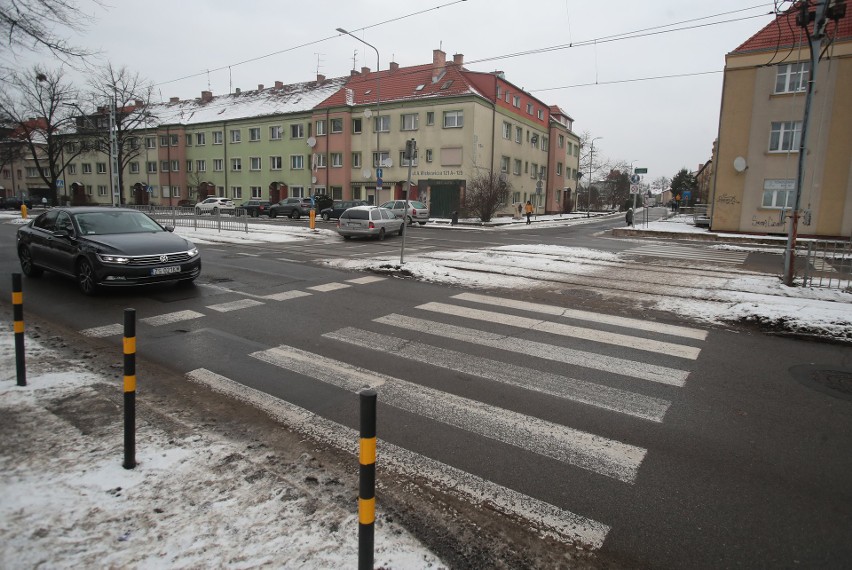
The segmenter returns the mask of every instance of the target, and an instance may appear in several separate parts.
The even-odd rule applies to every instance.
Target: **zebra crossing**
[[[714,250],[698,246],[685,246],[673,244],[647,244],[626,250],[621,255],[634,256],[641,256],[665,258],[669,258],[690,261],[703,261],[730,264],[743,264],[749,252]]]
[[[648,385],[659,385],[663,391],[684,387],[707,333],[699,329],[471,293],[459,293],[444,303],[422,302],[406,314],[390,313],[377,317],[362,327],[345,326],[322,335],[324,339],[371,353],[436,367],[451,376],[468,375],[496,385],[512,387],[653,424],[663,425],[672,400],[646,394]],[[383,372],[379,364],[364,368],[286,344],[252,352],[249,356],[276,368],[354,393],[368,387],[376,390],[383,405],[570,466],[624,485],[634,485],[648,450],[623,438],[613,438],[419,384]],[[515,515],[518,504],[528,506],[522,516],[562,538],[578,540],[594,548],[601,547],[610,529],[608,524],[531,497],[387,441],[379,443],[383,462],[397,471],[431,477],[448,485],[452,491],[475,503],[483,500],[483,487],[497,509]],[[289,425],[351,451],[358,436],[349,428],[318,416],[305,409],[258,393],[250,398],[283,407],[273,414],[288,420]],[[245,399],[253,390],[203,368],[190,372],[188,379]],[[496,358],[496,354],[523,354],[566,366],[574,375],[531,369]],[[584,369],[619,377],[625,387],[614,387],[579,377]],[[681,366],[664,366],[647,362],[649,354],[661,354]],[[623,358],[607,354],[615,344],[633,357]],[[518,330],[517,337],[492,330],[495,324]],[[495,358],[471,354],[476,347],[494,350]],[[452,339],[455,348],[440,347],[439,339]],[[466,326],[444,322],[451,319],[472,325]],[[523,338],[533,330],[539,340]],[[398,336],[403,331],[417,339]]]

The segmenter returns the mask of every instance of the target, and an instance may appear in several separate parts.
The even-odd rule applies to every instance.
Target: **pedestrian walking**
[[[531,201],[527,200],[525,207],[524,207],[527,219],[527,225],[531,224],[531,216],[533,212],[533,205],[532,207]]]
[[[634,213],[633,208],[629,208],[627,211],[626,216],[626,223],[628,227],[630,227],[634,226]]]

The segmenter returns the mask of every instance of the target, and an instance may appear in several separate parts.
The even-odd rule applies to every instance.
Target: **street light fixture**
[[[381,127],[380,110],[380,78],[379,74],[380,66],[380,57],[378,49],[376,47],[342,28],[338,27],[336,31],[349,36],[373,49],[376,53],[377,58],[376,71],[376,152],[377,158],[376,165],[378,169],[382,166],[380,146],[380,131]],[[375,194],[376,206],[379,201],[378,171],[377,172],[377,180]]]
[[[590,169],[588,185],[587,206],[587,218],[590,217],[590,200],[591,196],[592,174],[593,163],[594,141],[604,138],[602,137],[594,137],[591,142],[590,154],[589,171]]]

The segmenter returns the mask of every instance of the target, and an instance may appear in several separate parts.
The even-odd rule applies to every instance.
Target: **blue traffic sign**
[[[377,168],[377,178],[379,179],[383,178],[383,172],[382,168]],[[381,183],[380,181],[379,184]]]
[[[381,177],[379,177],[378,176],[376,185],[379,189],[382,187],[383,181]]]

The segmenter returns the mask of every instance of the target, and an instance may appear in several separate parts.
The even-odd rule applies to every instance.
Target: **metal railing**
[[[244,208],[236,208],[234,214],[226,214],[220,213],[212,214],[196,214],[195,209],[191,207],[161,206],[153,205],[130,205],[126,207],[144,212],[162,225],[170,225],[174,227],[185,227],[215,229],[219,231],[239,231],[248,232],[248,224],[249,218]]]
[[[852,241],[807,240],[809,241],[799,243],[797,257],[801,256],[805,258],[803,273],[803,286],[826,288],[835,288],[852,292]]]

